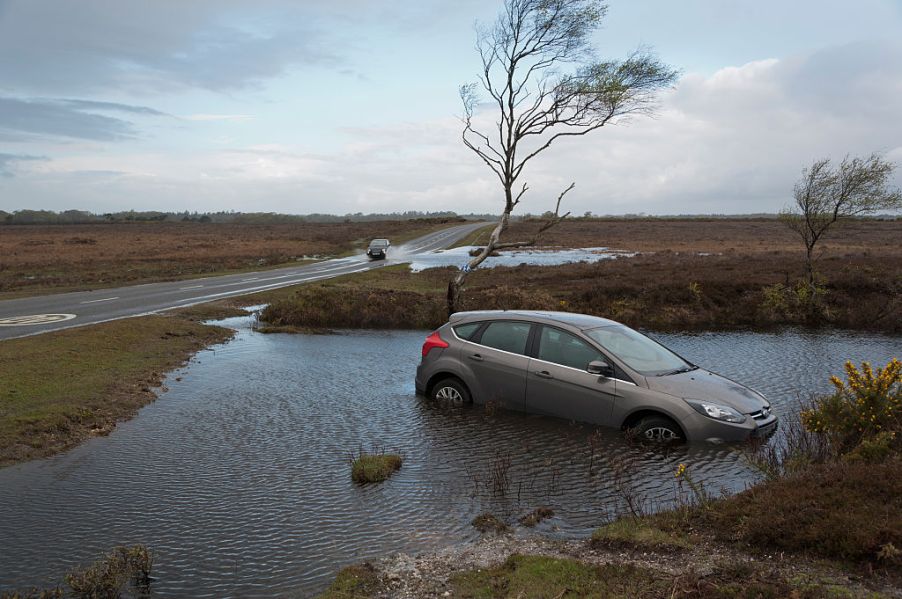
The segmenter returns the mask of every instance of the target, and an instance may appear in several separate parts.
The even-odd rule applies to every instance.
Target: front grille
[[[769,418],[771,414],[770,409],[766,408],[765,409],[750,413],[749,415],[755,420],[765,420]]]

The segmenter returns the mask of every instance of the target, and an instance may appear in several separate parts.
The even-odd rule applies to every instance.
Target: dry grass
[[[396,244],[454,223],[429,220],[355,223],[308,223],[264,225],[179,223],[18,226],[3,226],[0,230],[0,293],[7,297],[56,291],[114,286],[258,269],[293,263],[305,257],[342,255],[361,248],[374,237],[388,237]]]

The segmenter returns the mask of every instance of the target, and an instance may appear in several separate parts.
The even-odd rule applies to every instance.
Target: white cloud
[[[192,121],[206,122],[213,121],[250,121],[256,118],[254,115],[240,114],[209,114],[200,113],[196,114],[193,114],[180,117],[185,120]]]

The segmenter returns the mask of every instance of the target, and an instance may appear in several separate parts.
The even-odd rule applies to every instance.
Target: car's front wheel
[[[452,405],[460,405],[472,403],[472,398],[467,388],[459,379],[453,378],[447,378],[440,381],[434,385],[431,394],[432,399]]]
[[[637,423],[630,431],[635,437],[641,440],[658,443],[681,443],[686,440],[679,426],[671,419],[664,416],[647,416]]]

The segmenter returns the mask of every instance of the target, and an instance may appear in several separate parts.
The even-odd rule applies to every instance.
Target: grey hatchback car
[[[772,433],[778,423],[765,396],[727,378],[697,367],[652,339],[615,321],[575,313],[524,311],[459,312],[426,339],[416,377],[417,393],[456,403],[494,403],[500,407],[629,430],[648,440],[734,442]]]

